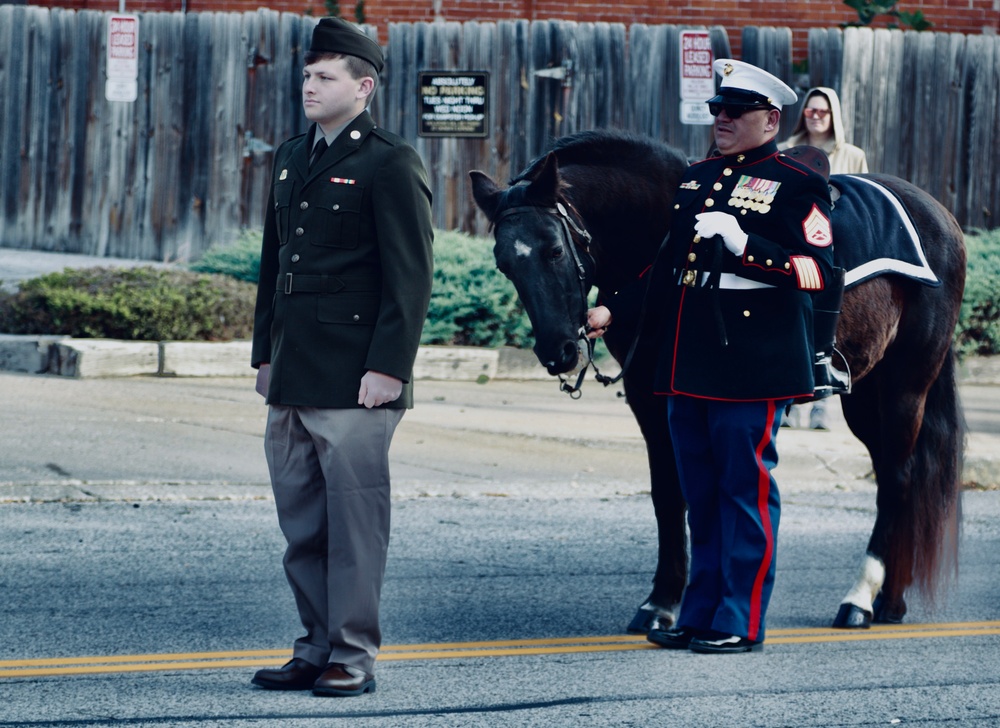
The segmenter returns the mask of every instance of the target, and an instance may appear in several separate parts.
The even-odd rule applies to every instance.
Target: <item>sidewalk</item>
[[[120,497],[125,481],[141,497],[269,497],[259,444],[265,409],[253,391],[248,342],[122,342],[0,335],[0,403],[7,421],[20,423],[0,449],[0,500]],[[542,478],[549,494],[636,494],[649,490],[644,447],[638,428],[616,387],[606,389],[588,376],[582,400],[570,400],[528,351],[422,346],[416,368],[416,403],[397,439],[394,484],[396,495],[532,495]],[[798,489],[874,489],[867,452],[847,427],[837,402],[830,405],[830,433],[782,428],[780,478]],[[1000,435],[973,429],[967,440],[965,480],[981,487],[1000,488]],[[66,265],[95,264],[96,258],[0,250],[0,279],[31,277]],[[963,401],[993,409],[992,385],[1000,384],[1000,356],[966,362],[962,368]],[[66,452],[63,460],[47,451],[55,446]],[[31,376],[42,371],[70,376]],[[25,495],[24,484],[36,488]]]
[[[267,410],[249,378],[188,377],[140,377],[84,379],[0,372],[0,406],[7,424],[0,450],[0,502],[230,500],[271,499],[262,440]],[[650,487],[645,445],[633,416],[618,391],[588,380],[581,399],[570,399],[554,381],[495,380],[485,383],[428,380],[416,382],[414,410],[407,411],[391,450],[394,498],[532,499],[646,496]],[[779,434],[780,463],[776,474],[785,498],[797,493],[868,493],[874,498],[875,487],[866,450],[848,429],[838,406],[830,407],[830,432],[782,428]],[[964,480],[988,488],[1000,488],[1000,435],[974,431],[968,436]]]

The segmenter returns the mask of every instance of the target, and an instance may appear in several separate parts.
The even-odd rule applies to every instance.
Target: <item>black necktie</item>
[[[314,146],[310,161],[310,168],[321,158],[323,154],[328,148],[328,144],[325,138],[323,138]]]

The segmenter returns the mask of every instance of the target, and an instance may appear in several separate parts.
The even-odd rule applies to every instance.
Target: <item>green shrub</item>
[[[496,269],[492,251],[492,240],[474,237],[463,233],[436,231],[434,246],[435,263],[432,293],[427,320],[424,327],[421,343],[428,344],[498,347],[503,345],[530,347],[533,343],[530,326],[513,286]],[[225,274],[244,280],[256,282],[259,274],[260,231],[245,231],[235,243],[208,250],[192,269],[204,272]]]
[[[988,231],[973,231],[966,235],[968,257],[966,283],[956,334],[956,342],[960,356],[977,355],[991,355],[1000,353],[1000,230]]]
[[[533,343],[529,322],[512,284],[497,271],[492,251],[492,241],[458,232],[437,231],[435,235],[435,260],[433,286],[429,310],[422,337],[422,343],[494,347],[505,345],[529,348]]]
[[[203,254],[201,258],[188,267],[197,272],[226,275],[256,284],[259,277],[259,264],[261,248],[261,230],[244,229],[233,243],[222,246],[213,246]]]
[[[80,337],[132,340],[200,340],[217,341],[250,338],[259,268],[260,231],[245,231],[233,244],[208,250],[190,271],[149,267],[69,269],[23,282],[16,293],[0,292],[0,332],[19,334],[62,334]],[[435,233],[435,269],[430,309],[421,342],[427,344],[530,347],[533,343],[530,325],[511,283],[495,270],[491,240],[454,232]],[[968,259],[966,286],[955,338],[960,356],[1000,354],[1000,231],[972,231],[966,236]]]
[[[149,341],[172,340],[200,340],[213,341],[251,338],[256,287],[228,276],[201,274],[183,270],[140,266],[133,268],[105,268],[67,269],[23,282],[17,292],[0,295],[0,331],[16,334],[63,334],[75,337]]]

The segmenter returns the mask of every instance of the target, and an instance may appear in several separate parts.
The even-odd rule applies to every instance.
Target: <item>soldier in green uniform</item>
[[[251,682],[266,689],[309,690],[324,696],[351,696],[375,690],[374,664],[381,641],[379,605],[389,537],[390,497],[388,450],[395,427],[412,403],[412,370],[429,301],[432,276],[431,197],[423,164],[415,150],[397,135],[377,127],[367,109],[384,63],[380,46],[340,18],[322,18],[316,26],[305,62],[302,91],[305,115],[313,123],[307,133],[288,140],[277,149],[263,237],[251,363],[258,371],[258,389],[269,405],[265,446],[280,527],[287,541],[284,566],[306,634],[295,642],[292,660],[281,668],[258,671]]]

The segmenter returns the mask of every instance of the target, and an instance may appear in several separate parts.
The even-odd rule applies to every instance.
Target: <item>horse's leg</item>
[[[627,628],[630,633],[646,633],[656,619],[664,629],[675,624],[687,578],[687,553],[685,523],[685,505],[680,489],[673,449],[668,430],[666,414],[666,398],[652,395],[649,380],[640,373],[638,377],[626,377],[626,395],[646,443],[650,471],[651,493],[658,534],[658,559],[651,593],[639,608]],[[643,384],[637,384],[637,380],[647,379]]]
[[[859,383],[854,394],[844,399],[845,416],[853,431],[869,448],[878,485],[876,518],[860,576],[841,604],[834,627],[867,627],[873,622],[900,622],[907,611],[904,592],[916,580],[928,595],[937,574],[944,545],[954,554],[957,519],[956,502],[961,473],[961,453],[964,431],[956,384],[954,359],[950,350],[936,360],[932,353],[920,363],[908,354],[902,361],[884,360],[873,375]]]
[[[874,602],[885,581],[885,569],[884,556],[872,551],[876,533],[881,533],[885,528],[885,518],[880,525],[881,507],[879,507],[866,554],[862,562],[858,577],[842,601],[833,623],[833,627],[850,628],[869,628],[872,622],[874,613]],[[879,497],[890,486],[878,478],[878,468],[875,464],[881,461],[883,451],[881,438],[882,424],[879,407],[879,388],[873,376],[854,384],[852,393],[841,398],[845,417],[852,431],[868,449],[876,475]]]

